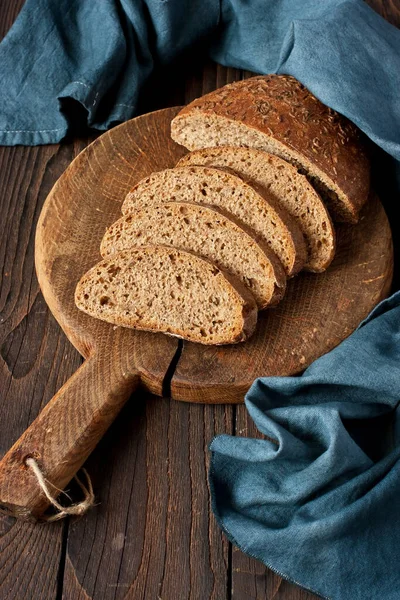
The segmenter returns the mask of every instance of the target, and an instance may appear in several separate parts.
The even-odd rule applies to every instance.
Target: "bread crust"
[[[195,100],[181,110],[171,123],[171,132],[174,140],[181,144],[180,128],[179,124],[182,118],[198,113],[215,115],[235,122],[239,122],[273,139],[291,152],[302,156],[324,174],[336,186],[342,191],[347,200],[347,221],[356,222],[361,208],[367,199],[370,185],[370,166],[365,139],[358,128],[346,118],[324,105],[298,81],[291,76],[281,75],[266,75],[232,83]]]

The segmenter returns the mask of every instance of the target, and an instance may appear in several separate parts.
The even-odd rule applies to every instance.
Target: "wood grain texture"
[[[391,24],[397,27],[400,27],[400,2],[397,0],[365,0],[367,4]]]
[[[228,544],[211,515],[206,477],[208,454],[206,450],[209,440],[217,433],[232,431],[231,408],[223,406],[215,407],[186,405],[143,395],[127,405],[87,464],[99,493],[99,506],[84,518],[72,524],[69,534],[65,575],[64,596],[66,600],[92,598],[109,600],[114,598],[151,599],[167,599],[220,600],[226,597],[226,583],[228,560]]]
[[[36,415],[81,363],[79,355],[68,342],[45,304],[34,274],[34,232],[41,207],[52,185],[72,159],[86,144],[82,141],[61,150],[57,147],[45,148],[0,148],[0,208],[2,216],[0,220],[0,417],[1,426],[0,449],[1,455],[25,429]],[[44,528],[0,516],[0,599],[56,598],[61,554],[65,525],[59,523],[53,528]]]
[[[7,0],[1,3],[0,22],[0,40],[4,37],[13,24],[26,0]]]
[[[82,362],[75,349],[70,345],[46,306],[34,274],[34,232],[41,207],[54,182],[80,150],[88,143],[84,140],[77,140],[67,148],[52,147],[40,148],[0,148],[0,294],[0,420],[1,424],[0,449],[1,455],[23,431],[41,409]],[[16,521],[0,515],[0,596],[2,600],[41,598],[56,598],[59,585],[58,577],[65,524],[58,524],[53,528],[45,528]],[[4,1],[0,5],[0,36],[4,35],[11,26],[23,4],[23,0]]]
[[[113,588],[113,598],[158,599],[160,586],[166,577],[187,580],[187,566],[168,564],[174,571],[167,574],[163,567],[163,541],[170,534],[165,519],[158,520],[159,514],[167,505],[166,486],[159,482],[160,474],[166,472],[167,429],[163,424],[169,417],[169,401],[150,398],[136,399],[125,408],[86,465],[94,477],[95,488],[100,504],[88,516],[88,520],[100,515],[91,525],[90,536],[87,519],[68,524],[55,524],[50,527],[22,523],[0,516],[0,599],[10,600],[15,598],[49,600],[101,599],[107,586],[107,563],[103,561],[101,569],[95,564],[101,554],[117,561],[123,556],[118,585]],[[0,363],[0,454],[6,450],[81,363],[79,354],[69,343],[48,310],[38,289],[33,263],[33,236],[40,209],[54,182],[88,140],[81,139],[61,146],[34,148],[0,148],[0,200],[1,204],[0,235],[0,329],[2,352]],[[213,582],[213,598],[223,600],[232,598],[266,600],[304,600],[313,597],[284,582],[258,562],[235,550],[231,552],[216,526],[208,536],[191,540],[203,558],[210,553],[211,566],[205,579]],[[142,95],[141,112],[187,103],[197,96],[247,75],[240,71],[197,61],[189,55],[185,62],[152,78]],[[198,432],[204,428],[205,442],[210,442],[213,431],[233,433],[232,415],[236,412],[246,414],[244,406],[195,406],[173,403],[179,417],[194,409],[190,416]],[[193,503],[195,498],[209,494],[203,466],[192,470],[192,484],[188,478],[188,469],[182,467],[181,483],[197,491],[185,501],[189,513],[195,505],[204,521],[208,518],[207,507]],[[146,507],[139,514],[146,522],[146,556],[135,592],[129,590],[138,578],[134,557],[142,553],[143,537],[137,534],[136,511],[143,499],[143,482],[149,485]],[[394,190],[390,184],[391,168],[384,154],[377,170],[377,189],[390,215]],[[129,522],[126,538],[118,537],[117,547],[112,543],[114,532],[125,535],[125,520],[117,526],[120,495],[125,481],[136,484],[129,496],[132,504],[124,509]],[[3,0],[0,4],[0,33],[7,33],[24,0]],[[369,4],[394,24],[400,25],[400,2],[396,0],[369,0]],[[154,437],[149,462],[139,459],[134,448],[137,441]],[[174,538],[178,544],[186,543],[188,536],[187,521],[176,520]],[[191,562],[192,584],[203,581],[203,572],[208,559],[202,558],[198,564]],[[198,445],[189,440],[189,453],[202,465],[204,460]],[[171,588],[164,587],[163,600],[175,600],[184,596],[167,596]],[[68,539],[67,558],[65,562],[62,546]],[[392,228],[397,233],[397,217],[393,212]],[[176,447],[175,463],[180,464],[180,448]],[[108,500],[108,494],[113,497],[112,512]],[[203,586],[204,600],[210,588]],[[243,429],[238,418],[237,432]]]
[[[54,496],[58,496],[83,464],[132,392],[139,384],[140,376],[132,368],[126,371],[120,356],[116,357],[117,340],[114,336],[110,339],[109,354],[105,354],[104,350],[95,354],[86,361],[46,406],[28,429],[17,441],[0,463],[0,494],[1,508],[10,510],[11,514],[24,518],[40,516],[48,506],[48,500],[38,487],[38,483],[33,473],[25,464],[26,459],[33,457],[53,487]]]
[[[171,167],[184,152],[169,139],[170,109],[141,117],[108,132],[92,143],[67,169],[48,195],[36,228],[36,268],[41,288],[48,305],[70,340],[87,360],[81,369],[60,391],[0,462],[0,504],[18,516],[39,516],[48,505],[47,497],[40,491],[35,476],[25,465],[26,458],[33,456],[53,488],[55,494],[67,484],[90,454],[133,390],[139,383],[151,391],[161,395],[164,378],[175,354],[178,343],[175,339],[118,328],[87,316],[77,309],[74,303],[74,292],[78,279],[100,259],[100,241],[107,226],[119,216],[121,203],[132,185],[155,169]]]

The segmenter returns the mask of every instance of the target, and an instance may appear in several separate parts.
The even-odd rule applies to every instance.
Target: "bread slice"
[[[122,250],[137,246],[152,244],[161,244],[193,252],[211,261],[219,268],[225,270],[239,278],[249,289],[253,295],[260,310],[280,300],[284,292],[285,286],[277,288],[274,267],[269,258],[270,252],[256,241],[249,233],[218,209],[191,203],[172,202],[152,207],[148,207],[123,217],[112,225],[107,231],[101,243],[101,253],[104,258]]]
[[[282,262],[287,274],[293,275],[303,267],[306,259],[306,250],[304,238],[296,222],[268,196],[260,189],[250,185],[234,174],[222,170],[203,167],[182,167],[154,173],[137,184],[128,194],[122,207],[122,212],[126,214],[145,206],[174,201],[187,201],[215,206],[227,211],[260,236]]]
[[[250,292],[235,278],[222,272],[210,262],[188,252],[162,246],[145,246],[120,252],[97,264],[82,277],[76,288],[75,301],[79,309],[92,316],[116,325],[156,332],[162,332],[204,344],[228,344],[243,341],[251,335],[255,328],[257,317],[256,303]]]
[[[269,152],[289,161],[304,172],[325,201],[334,219],[338,221],[357,222],[359,212],[368,197],[370,181],[370,168],[364,139],[360,131],[347,119],[324,105],[300,83],[294,77],[279,75],[268,75],[255,77],[225,86],[194,101],[180,111],[171,123],[171,134],[173,139],[190,150],[224,145],[253,147]]]
[[[300,174],[297,169],[283,159],[260,150],[242,147],[223,147],[206,148],[189,153],[178,162],[178,167],[197,165],[231,169],[243,178],[255,182],[267,190],[282,207],[298,222],[306,241],[308,252],[308,258],[303,268],[313,272],[322,272],[328,267],[334,257],[335,249],[335,232],[327,209],[319,196],[304,175]]]

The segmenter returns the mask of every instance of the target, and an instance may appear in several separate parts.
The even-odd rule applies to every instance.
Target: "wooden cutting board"
[[[139,384],[156,394],[170,393],[174,399],[196,402],[240,402],[255,378],[264,375],[288,375],[300,372],[316,358],[331,349],[351,333],[368,313],[389,291],[392,276],[393,256],[390,228],[382,206],[376,196],[372,194],[357,226],[339,226],[337,256],[328,271],[322,275],[302,274],[290,281],[285,299],[275,308],[261,314],[255,335],[247,343],[226,347],[206,347],[180,341],[163,335],[132,331],[98,321],[78,311],[74,304],[74,289],[79,278],[100,259],[99,245],[106,228],[120,216],[120,207],[126,193],[138,180],[154,171],[174,166],[186,151],[170,139],[170,122],[179,109],[171,108],[144,115],[121,125],[101,136],[80,154],[57,182],[46,201],[38,225],[36,239],[36,267],[41,289],[52,312],[71,342],[87,361],[64,386],[0,463],[0,504],[21,516],[39,515],[48,505],[32,473],[25,465],[26,457],[33,456],[48,480],[62,490],[86,459],[130,395]]]

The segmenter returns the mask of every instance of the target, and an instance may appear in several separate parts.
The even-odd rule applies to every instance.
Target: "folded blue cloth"
[[[394,158],[400,161],[400,32],[375,13],[361,0],[139,0],[29,0],[0,47],[0,145],[55,143],[65,136],[79,112],[93,129],[104,130],[134,115],[140,88],[155,66],[166,64],[200,41],[211,57],[223,64],[263,73],[276,72],[294,75],[325,103],[348,117]],[[247,396],[246,405],[258,428],[270,439],[254,440],[220,436],[212,442],[211,484],[214,510],[221,527],[237,546],[293,581],[324,596],[340,600],[400,599],[399,543],[400,533],[400,420],[397,405],[400,394],[400,293],[380,304],[354,334],[332,352],[316,361],[301,377],[257,379]]]
[[[78,103],[84,110],[89,128],[105,130],[134,116],[141,87],[155,66],[168,63],[189,46],[199,41],[208,33],[216,28],[219,17],[219,3],[215,0],[27,0],[18,18],[0,45],[0,145],[32,145],[56,143],[65,136],[79,113],[70,101]]]
[[[398,407],[400,396],[400,291],[380,304],[353,334],[335,349],[316,361],[299,377],[273,377],[257,379],[246,396],[246,406],[257,427],[268,439],[248,439],[223,435],[215,438],[210,446],[212,453],[210,476],[214,511],[219,524],[233,543],[283,576],[324,597],[340,600],[397,600],[400,596],[400,411]]]
[[[209,54],[220,63],[261,73],[279,72],[294,75],[326,104],[349,117],[374,141],[400,161],[400,32],[359,0],[221,0],[193,0],[27,0],[18,18],[0,46],[0,145],[56,143],[65,136],[76,113],[71,107],[71,100],[83,106],[89,127],[102,130],[134,116],[140,88],[155,66],[166,64],[200,41],[208,42]]]
[[[212,52],[213,59],[224,64],[262,73],[277,73],[293,75],[327,105],[348,117],[375,142],[400,161],[400,31],[382,18],[361,0],[230,0],[222,4],[222,31]]]

